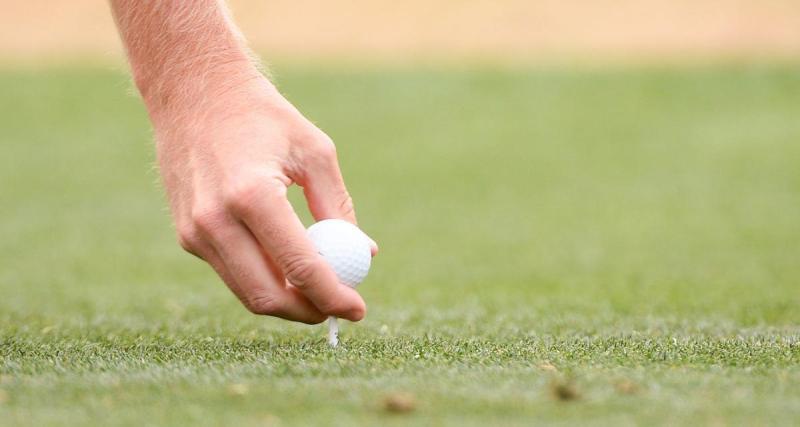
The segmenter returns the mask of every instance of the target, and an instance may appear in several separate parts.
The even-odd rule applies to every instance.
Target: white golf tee
[[[330,316],[328,319],[329,325],[328,342],[330,346],[334,348],[338,346],[338,319],[334,316]]]

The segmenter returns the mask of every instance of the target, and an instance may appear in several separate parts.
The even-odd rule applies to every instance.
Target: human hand
[[[300,114],[265,78],[258,74],[236,82],[229,76],[219,77],[226,81],[218,85],[205,83],[206,97],[183,105],[148,105],[156,133],[158,162],[181,245],[184,249],[208,262],[249,311],[307,323],[319,323],[331,315],[357,321],[365,316],[365,303],[356,291],[339,283],[335,274],[316,251],[287,198],[287,187],[295,183],[302,187],[310,210],[315,219],[339,218],[355,223],[353,204],[341,176],[334,145],[331,139]],[[373,256],[378,247],[373,244]]]

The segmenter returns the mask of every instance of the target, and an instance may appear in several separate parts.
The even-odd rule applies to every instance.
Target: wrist
[[[135,83],[153,121],[165,116],[173,116],[187,110],[194,110],[205,107],[216,102],[230,93],[250,84],[255,81],[263,80],[263,84],[271,85],[253,64],[247,58],[235,59],[222,59],[218,57],[213,61],[188,62],[160,68],[169,70],[160,74],[148,73],[139,73],[134,69]]]

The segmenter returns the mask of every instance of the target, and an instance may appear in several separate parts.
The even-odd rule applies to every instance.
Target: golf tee
[[[334,316],[330,316],[328,320],[329,325],[328,342],[331,347],[335,348],[338,344],[338,319]]]

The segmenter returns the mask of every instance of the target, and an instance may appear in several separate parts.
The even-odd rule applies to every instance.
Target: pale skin
[[[112,11],[127,52],[135,82],[145,104],[155,131],[158,164],[181,246],[208,263],[250,312],[307,323],[320,323],[330,315],[356,321],[365,317],[366,305],[357,291],[339,283],[334,273],[307,239],[304,227],[287,199],[287,188],[294,183],[301,186],[314,219],[340,218],[356,223],[354,207],[341,175],[333,141],[286,100],[259,70],[221,1],[209,0],[111,0]]]

